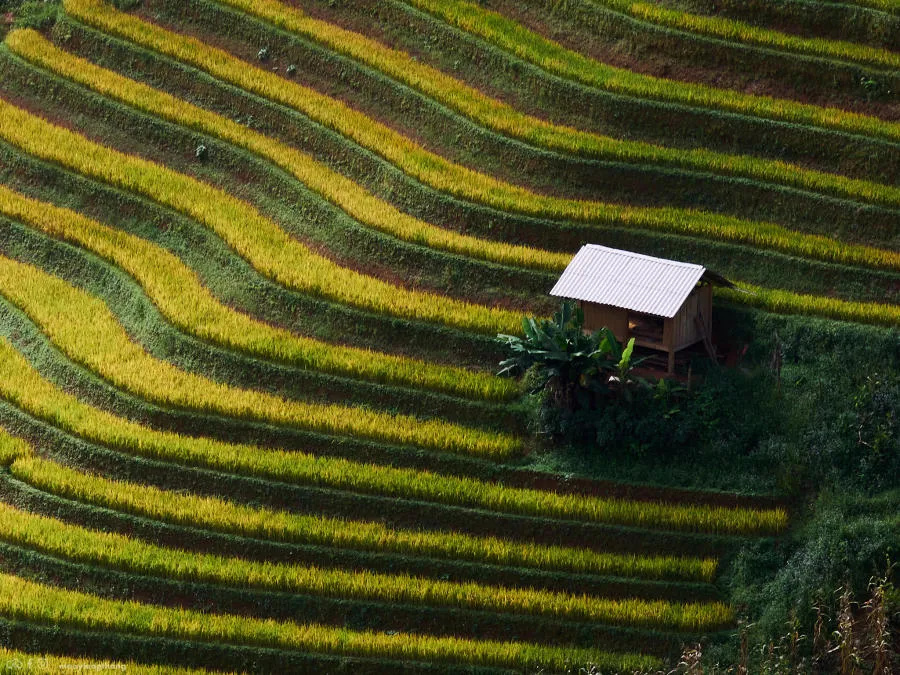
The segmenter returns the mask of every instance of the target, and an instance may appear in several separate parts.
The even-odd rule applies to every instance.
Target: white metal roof
[[[585,301],[628,309],[633,311],[665,317],[673,317],[706,271],[703,266],[658,258],[587,243],[574,257],[550,292],[552,296]]]

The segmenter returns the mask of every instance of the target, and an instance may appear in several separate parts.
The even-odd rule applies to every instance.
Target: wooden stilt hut
[[[606,326],[623,342],[635,337],[635,345],[666,353],[668,357],[668,373],[673,374],[676,352],[702,341],[712,357],[716,356],[712,343],[712,285],[733,286],[730,282],[700,265],[668,260],[587,243],[574,257],[550,292],[553,296],[577,301],[584,312],[586,330],[596,330]]]

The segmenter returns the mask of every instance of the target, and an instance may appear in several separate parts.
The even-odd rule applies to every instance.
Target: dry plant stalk
[[[860,657],[857,647],[853,624],[854,616],[852,595],[848,585],[844,585],[839,600],[838,627],[834,634],[838,645],[834,648],[839,651],[840,661],[840,675],[862,675],[859,667]]]
[[[890,627],[890,619],[887,608],[885,596],[885,587],[888,583],[889,567],[888,572],[883,578],[873,578],[869,585],[870,597],[862,606],[867,616],[866,623],[867,634],[866,655],[872,661],[872,675],[890,675],[892,666],[892,647]]]

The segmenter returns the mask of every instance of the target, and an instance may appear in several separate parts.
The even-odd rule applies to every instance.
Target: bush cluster
[[[835,488],[823,492],[810,507],[807,522],[794,535],[790,541],[775,545],[771,542],[756,541],[745,546],[735,560],[726,581],[734,601],[742,613],[756,620],[750,631],[758,644],[779,639],[786,625],[794,625],[811,637],[816,633],[816,624],[836,618],[853,597],[864,598],[874,582],[891,576],[891,564],[900,549],[897,534],[900,523],[900,492],[895,490],[875,497],[868,497],[855,490]],[[885,584],[886,602],[896,604],[893,588],[889,582]],[[859,615],[859,629],[865,622],[865,613],[856,608],[853,613]],[[810,652],[814,646],[811,639],[803,648],[804,653]]]

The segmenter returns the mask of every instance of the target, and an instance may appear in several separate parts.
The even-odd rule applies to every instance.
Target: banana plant
[[[531,393],[550,387],[554,396],[560,404],[570,408],[588,407],[597,393],[609,393],[613,388],[625,392],[632,381],[631,372],[636,363],[632,361],[634,346],[633,338],[623,349],[611,330],[605,327],[593,333],[585,333],[583,310],[572,303],[563,303],[552,319],[538,320],[534,318],[523,318],[523,330],[525,337],[497,335],[512,355],[501,362],[499,375],[516,375],[536,366],[536,381]]]

